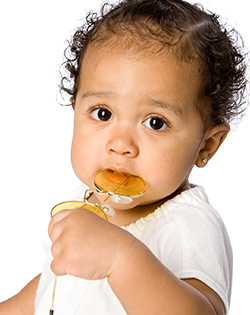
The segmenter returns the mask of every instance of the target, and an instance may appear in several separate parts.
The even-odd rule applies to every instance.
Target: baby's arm
[[[224,315],[225,311],[223,303],[218,295],[211,289],[199,280],[194,279],[180,280],[173,275],[140,241],[135,240],[133,245],[124,243],[124,248],[119,250],[120,255],[114,265],[111,273],[107,280],[128,314],[160,314],[203,315]]]
[[[40,275],[36,277],[30,282],[16,295],[9,299],[5,301],[0,303],[0,315],[33,315],[34,313],[34,307],[35,297],[40,277]]]
[[[90,280],[101,279],[107,277],[111,287],[123,306],[127,314],[132,315],[144,314],[199,315],[224,315],[223,304],[218,295],[205,285],[196,280],[183,281],[174,276],[152,253],[147,247],[128,232],[100,218],[91,212],[77,209],[62,211],[54,216],[49,227],[49,232],[52,243],[52,254],[54,258],[51,265],[53,272],[58,275],[68,274]]]

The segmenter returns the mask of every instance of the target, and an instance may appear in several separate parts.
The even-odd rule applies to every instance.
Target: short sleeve
[[[149,222],[142,235],[141,239],[164,265],[180,279],[195,278],[203,282],[215,291],[221,298],[228,312],[230,302],[232,275],[232,252],[227,232],[223,223],[215,210],[208,204],[204,202],[198,206],[182,203],[171,209],[165,214],[163,213],[159,221]]]

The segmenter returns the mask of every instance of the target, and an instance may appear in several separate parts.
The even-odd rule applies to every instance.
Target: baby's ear
[[[221,124],[213,127],[207,130],[204,136],[203,142],[197,159],[196,164],[199,167],[204,167],[217,151],[225,139],[227,135],[230,130],[230,128],[228,124]]]

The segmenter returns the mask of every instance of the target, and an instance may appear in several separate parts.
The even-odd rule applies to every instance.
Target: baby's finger
[[[51,252],[53,259],[51,263],[51,269],[55,274],[60,276],[63,275],[69,274],[70,270],[66,269],[66,268],[70,268],[72,264],[72,251],[70,246],[70,248],[66,246],[65,245],[65,237],[61,236],[52,244],[51,248]]]
[[[53,244],[58,238],[59,238],[63,231],[63,227],[62,226],[61,221],[60,221],[56,223],[54,223],[51,225],[49,227],[48,233],[50,238]]]
[[[72,212],[72,210],[63,210],[59,212],[53,216],[49,224],[48,231],[50,237],[51,239],[52,231],[53,231],[56,224],[60,222]]]
[[[58,276],[62,276],[67,274],[65,269],[64,268],[65,264],[63,262],[63,258],[62,260],[61,255],[57,255],[52,261],[50,266],[53,273]]]

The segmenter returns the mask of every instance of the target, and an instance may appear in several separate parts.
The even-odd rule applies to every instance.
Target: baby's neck
[[[163,199],[158,201],[150,204],[137,206],[134,208],[126,210],[116,210],[116,215],[114,218],[110,218],[109,221],[110,222],[118,226],[126,226],[132,223],[134,223],[141,218],[145,217],[151,213],[152,213],[159,207],[168,200],[165,198]]]
[[[126,226],[132,223],[134,223],[141,218],[145,217],[151,213],[152,213],[163,204],[167,201],[173,198],[177,195],[181,193],[181,192],[190,188],[192,186],[187,182],[182,185],[172,194],[160,200],[153,202],[149,204],[145,204],[137,206],[131,209],[126,210],[122,210],[116,209],[116,213],[115,217],[110,217],[108,221],[118,226]],[[91,202],[98,202],[94,194],[89,198],[90,203]]]

